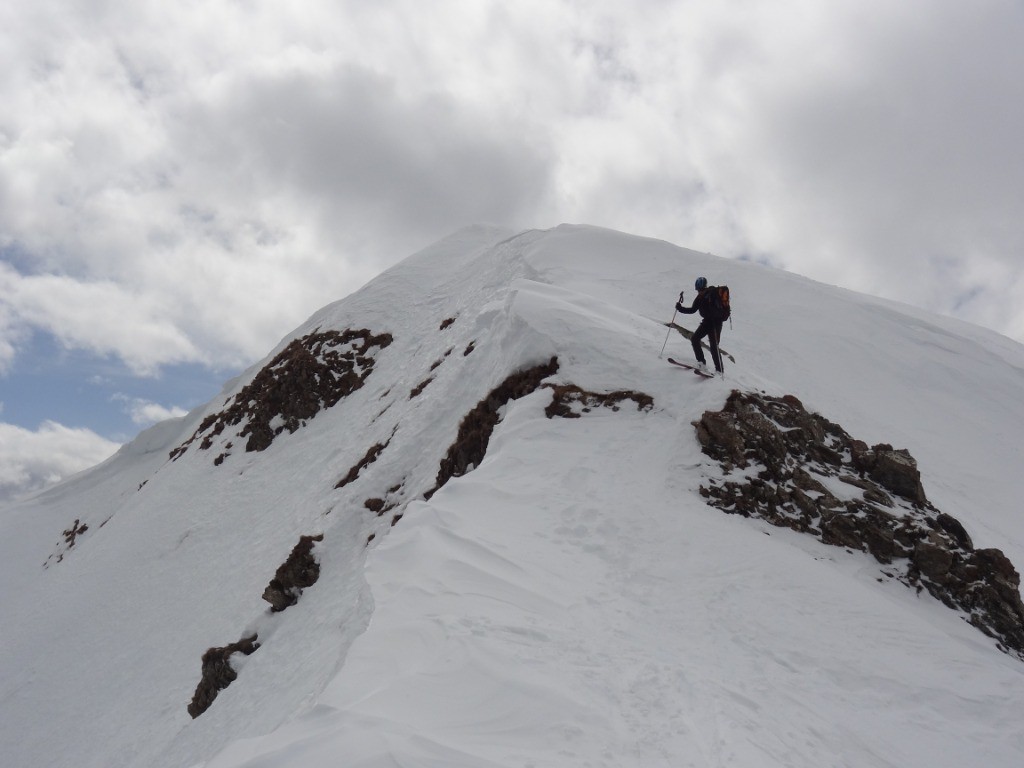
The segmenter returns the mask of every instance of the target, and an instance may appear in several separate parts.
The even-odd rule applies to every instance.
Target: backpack
[[[710,286],[706,289],[708,296],[706,303],[706,313],[704,316],[713,321],[724,321],[730,318],[731,313],[729,287],[724,286]]]

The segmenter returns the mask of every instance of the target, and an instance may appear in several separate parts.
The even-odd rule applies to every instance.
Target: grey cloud
[[[759,70],[745,70],[732,83],[740,89],[731,109],[729,143],[718,146],[709,174],[732,194],[745,242],[774,253],[776,262],[803,274],[947,312],[1008,331],[1020,304],[1006,295],[1001,302],[990,299],[1021,275],[1024,234],[1018,214],[1024,204],[1024,153],[1017,148],[1024,126],[1024,54],[1019,45],[1024,19],[1019,3],[986,2],[978,4],[894,4],[871,13],[852,4],[836,7],[792,54],[769,51]],[[990,300],[961,301],[965,291]]]
[[[382,229],[396,226],[420,245],[470,221],[510,222],[524,219],[546,193],[551,153],[545,138],[523,136],[522,125],[502,125],[500,115],[484,115],[439,93],[403,99],[390,79],[350,66],[325,76],[299,72],[243,77],[230,85],[222,101],[194,105],[195,113],[178,124],[188,132],[180,140],[197,146],[221,168],[230,168],[234,178],[244,178],[269,194],[293,194],[308,211],[318,212],[318,223],[327,229],[369,225]],[[343,243],[344,231],[336,233]]]
[[[312,310],[354,289],[388,264],[465,224],[483,222],[526,227],[584,220],[731,256],[752,254],[817,278],[943,310],[1007,331],[1024,328],[1020,226],[1024,92],[1020,5],[1002,0],[958,3],[794,0],[770,5],[646,0],[640,5],[558,2],[478,7],[440,1],[411,20],[401,3],[308,2],[300,14],[283,6],[212,1],[187,12],[156,4],[69,4],[24,4],[0,44],[0,91],[0,253],[16,303],[0,301],[0,365],[11,363],[28,327],[47,329],[70,344],[119,355],[140,371],[183,359],[238,365],[251,362]],[[79,298],[74,316],[36,294],[45,278]],[[144,331],[136,344],[82,298],[122,308],[122,326]]]

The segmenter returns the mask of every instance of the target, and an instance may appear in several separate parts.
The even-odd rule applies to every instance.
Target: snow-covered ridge
[[[929,502],[959,519],[978,548],[999,547],[1013,563],[1024,562],[1024,523],[1015,512],[1022,488],[1014,437],[1024,426],[1019,393],[1024,350],[996,334],[780,273],[598,228],[567,226],[518,234],[480,227],[458,233],[398,265],[351,296],[319,311],[206,407],[144,435],[95,471],[1,513],[0,562],[3,568],[0,749],[14,766],[465,765],[885,765],[1016,765],[1024,746],[1014,725],[1024,713],[1024,666],[928,595],[877,582],[874,561],[797,533],[712,510],[698,492],[714,465],[701,451],[692,422],[722,407],[731,389],[791,395],[867,442],[904,446],[916,457]],[[233,402],[249,402],[263,371],[302,340],[355,329],[388,336],[358,368],[362,384],[306,418],[266,411],[270,442],[249,452],[240,440],[252,413],[171,460],[168,455],[194,435],[202,442]],[[675,299],[699,273],[732,289],[735,328],[726,332],[728,382],[700,380],[658,359]],[[558,369],[477,414],[491,426],[483,454],[465,452],[443,485],[438,476],[469,416],[513,375],[554,360]],[[230,657],[238,677],[194,720],[188,713],[206,651],[256,634],[260,648]],[[304,536],[313,544],[318,577],[305,587],[283,586],[298,602],[274,612],[262,598]],[[87,526],[59,563],[42,568],[72,524]],[[671,330],[667,354],[688,356],[687,340]],[[614,392],[637,394],[614,410],[599,404]],[[575,418],[548,418],[557,401]]]

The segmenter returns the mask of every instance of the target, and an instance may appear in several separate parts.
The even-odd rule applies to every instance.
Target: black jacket
[[[709,310],[708,300],[710,296],[709,290],[705,289],[698,293],[691,307],[684,307],[681,302],[677,302],[675,309],[683,314],[692,314],[698,311],[702,319],[706,318]]]

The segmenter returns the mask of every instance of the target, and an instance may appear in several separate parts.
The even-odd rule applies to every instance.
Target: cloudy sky
[[[392,263],[465,225],[484,222],[522,228],[589,222],[730,257],[757,259],[813,278],[951,314],[1024,341],[1024,4],[1017,0],[511,0],[304,0],[300,4],[261,0],[8,0],[0,12],[0,501],[99,461],[143,427],[211,399],[225,379],[256,360],[317,308],[350,292]]]

